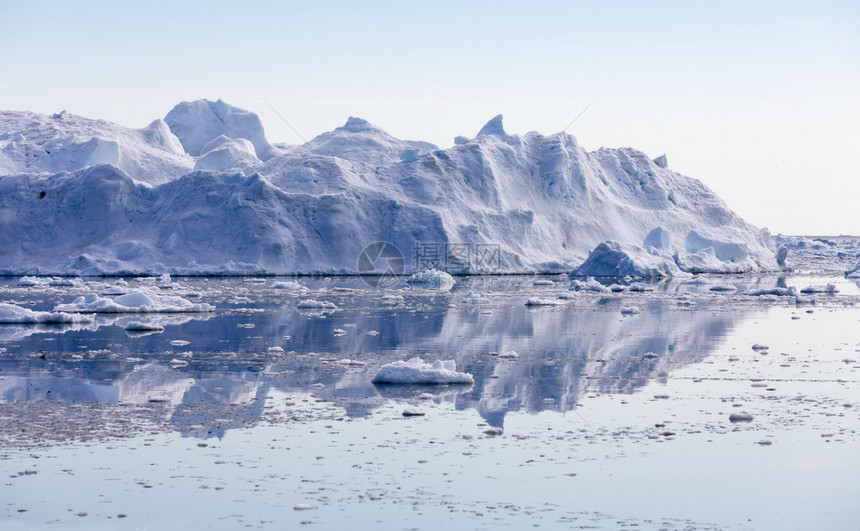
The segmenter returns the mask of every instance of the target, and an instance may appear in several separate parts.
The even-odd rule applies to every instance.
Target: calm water
[[[462,278],[451,292],[407,289],[371,290],[355,278],[301,279],[309,292],[272,289],[273,279],[251,283],[238,279],[176,279],[163,291],[217,306],[213,313],[145,316],[165,329],[157,333],[126,332],[125,325],[141,316],[102,316],[86,326],[0,326],[0,449],[5,475],[0,491],[0,523],[15,529],[68,528],[288,528],[437,529],[442,525],[466,529],[580,528],[855,529],[860,525],[860,463],[856,458],[860,420],[860,289],[843,278],[807,277],[722,277],[702,282],[662,282],[646,293],[578,294],[556,306],[526,307],[527,298],[553,299],[568,288],[564,276],[546,277],[555,285],[533,286],[536,277]],[[476,379],[472,386],[375,386],[369,382],[381,364],[418,355],[428,360],[453,359]],[[0,282],[0,300],[40,310],[110,286],[114,281],[92,281],[77,287],[19,288],[13,278]],[[837,282],[839,295],[818,295],[815,306],[742,296],[747,289]],[[309,298],[334,302],[339,310],[319,314],[295,309],[298,301]],[[741,289],[736,293],[710,291],[709,286],[729,282]],[[751,413],[752,422],[729,422],[730,413]],[[425,416],[403,417],[405,408],[419,408]],[[498,356],[514,350],[518,358]]]

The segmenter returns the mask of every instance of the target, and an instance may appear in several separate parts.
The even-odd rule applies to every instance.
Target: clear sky
[[[350,115],[364,117],[396,136],[450,146],[457,134],[473,136],[490,117],[503,112],[507,132],[552,134],[564,128],[590,101],[595,103],[569,130],[586,148],[632,146],[655,157],[666,152],[671,168],[701,180],[746,219],[773,232],[816,234],[860,233],[860,1],[728,1],[486,2],[284,2],[150,1],[0,1],[0,108],[50,113],[61,110],[139,128],[164,115],[180,100],[220,99],[260,114],[270,142],[301,142],[265,103],[274,105],[306,139],[343,124]]]

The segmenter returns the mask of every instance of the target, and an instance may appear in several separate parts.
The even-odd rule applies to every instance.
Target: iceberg
[[[731,272],[777,270],[776,249],[768,233],[746,223],[700,182],[668,169],[664,156],[653,159],[632,148],[585,150],[572,135],[505,132],[502,115],[492,118],[473,138],[461,137],[445,150],[425,142],[397,139],[364,119],[351,116],[344,125],[297,146],[274,147],[267,139],[258,116],[222,101],[182,102],[161,119],[140,130],[63,113],[51,116],[17,111],[0,111],[0,212],[0,275],[248,275],[359,274],[357,257],[372,242],[389,242],[404,254],[404,271],[420,271],[431,258],[446,260],[437,269],[467,274],[571,272],[669,277],[683,271]]]
[[[421,358],[415,357],[407,361],[398,361],[382,365],[371,382],[375,384],[414,384],[423,385],[446,384],[473,384],[474,380],[471,374],[456,371],[456,365],[454,360],[437,360],[431,363],[425,363]]]

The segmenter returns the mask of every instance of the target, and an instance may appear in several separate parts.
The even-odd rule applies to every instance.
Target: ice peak
[[[351,132],[381,131],[381,129],[362,118],[350,116],[344,126],[339,129]]]
[[[487,135],[491,135],[503,137],[506,136],[503,125],[503,115],[499,114],[490,120],[482,127],[477,136],[479,137]]]

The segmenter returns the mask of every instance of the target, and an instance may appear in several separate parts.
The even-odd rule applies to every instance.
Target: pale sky
[[[0,1],[0,108],[50,113],[65,109],[72,113],[141,128],[183,100],[219,98],[259,114],[271,142],[301,143],[266,103],[274,105],[306,139],[344,124],[349,116],[362,116],[400,138],[426,140],[448,148],[456,135],[473,136],[488,119],[503,112],[508,133],[561,131],[590,101],[595,103],[569,130],[587,148],[632,146],[654,157],[666,152],[671,168],[703,181],[749,222],[786,234],[860,234],[860,11],[856,1],[786,2],[504,2],[287,2],[208,2]]]

